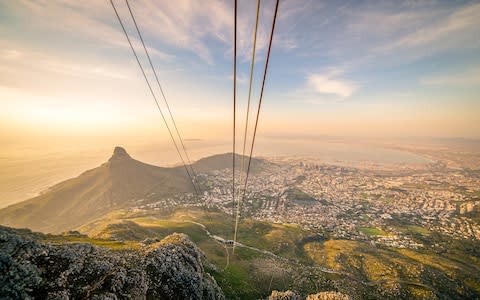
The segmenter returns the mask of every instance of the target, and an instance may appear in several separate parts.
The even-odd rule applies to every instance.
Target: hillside
[[[202,173],[206,173],[217,170],[228,169],[232,169],[232,153],[226,153],[222,154],[219,154],[203,158],[194,163],[193,165],[196,171]],[[251,165],[251,172],[258,172],[271,163],[266,160],[257,158],[252,158]],[[236,169],[240,170],[242,159],[242,155],[236,154],[235,159],[236,164],[235,165]],[[248,156],[244,156],[245,168],[247,167],[248,161]]]
[[[276,224],[245,218],[239,225],[238,241],[242,244],[235,249],[235,255],[212,235],[230,240],[233,233],[229,216],[218,210],[207,210],[200,208],[180,208],[169,214],[145,210],[113,212],[104,218],[78,228],[79,231],[98,241],[106,240],[119,242],[118,247],[150,239],[157,240],[176,232],[187,234],[205,254],[208,261],[217,267],[209,271],[222,289],[228,299],[263,299],[271,294],[272,290],[293,290],[302,297],[293,299],[304,299],[307,295],[325,291],[336,291],[355,299],[477,299],[480,292],[478,271],[480,267],[476,255],[472,254],[478,247],[478,243],[466,244],[458,241],[454,242],[441,235],[434,237],[437,243],[448,245],[448,253],[441,253],[427,249],[401,249],[376,245],[367,242],[331,238],[326,232],[322,234],[308,231],[294,224]]]
[[[58,243],[69,237],[43,235],[24,230],[18,230],[0,226],[0,299],[76,299],[226,299],[214,278],[204,270],[205,256],[187,236],[182,234],[173,234],[156,243],[142,244],[139,248],[120,251],[84,243]],[[56,239],[57,243],[51,243]]]
[[[58,233],[70,230],[103,216],[111,211],[135,206],[141,202],[155,201],[174,196],[193,194],[193,188],[183,167],[164,168],[147,164],[134,159],[128,154],[124,148],[116,147],[111,158],[107,162],[96,168],[87,171],[75,178],[67,180],[53,186],[39,196],[10,206],[0,210],[0,224],[20,228],[27,228],[37,231],[52,233]],[[194,163],[195,170],[199,173],[204,173],[231,168],[231,154],[227,153],[204,158]],[[252,159],[252,172],[260,170],[269,162],[259,159]],[[237,167],[240,167],[241,156],[237,154]]]
[[[132,206],[136,200],[140,200],[147,196],[153,194],[157,197],[166,197],[181,193],[192,193],[192,187],[183,169],[174,168],[164,168],[146,164],[131,158],[123,148],[116,147],[112,156],[107,162],[96,168],[87,171],[75,178],[64,181],[50,188],[42,194],[36,197],[0,210],[0,224],[15,227],[26,227],[36,231],[56,233],[72,229],[116,209]]]

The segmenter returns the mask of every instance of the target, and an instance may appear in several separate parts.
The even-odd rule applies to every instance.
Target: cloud
[[[0,51],[0,69],[7,71],[13,74],[28,73],[34,71],[38,71],[42,72],[43,76],[47,77],[53,73],[77,77],[92,78],[102,79],[99,77],[104,77],[118,79],[127,79],[130,75],[127,68],[120,68],[106,61],[100,60],[92,61],[88,59],[73,61],[67,58],[54,54],[49,54],[23,48],[19,48],[18,46],[8,42],[0,41],[0,48],[6,49]],[[0,82],[4,81],[4,78],[0,77]]]
[[[229,1],[211,0],[207,2],[194,0],[158,1],[139,0],[129,2],[151,54],[163,60],[172,60],[173,54],[180,55],[179,50],[192,54],[208,64],[214,64],[220,59],[230,58],[233,45],[233,7]],[[7,11],[10,16],[17,18],[21,25],[37,31],[41,34],[49,33],[53,36],[64,36],[78,44],[80,39],[99,42],[101,47],[121,47],[126,51],[129,47],[108,0],[107,1],[87,0],[83,1],[69,0],[20,0],[1,3],[1,9]],[[237,52],[242,62],[248,62],[251,56],[252,36],[255,20],[256,1],[245,1],[238,6]],[[259,57],[268,45],[274,1],[262,1],[259,28],[257,39],[257,52]],[[124,0],[113,0],[133,42],[137,48],[141,46]],[[299,47],[291,35],[283,34],[281,30],[277,30],[275,38],[275,47],[290,51]],[[11,30],[11,24],[0,22],[0,31]],[[290,6],[285,3],[285,10],[281,7],[280,14],[289,15]],[[279,26],[284,22],[279,20]]]
[[[129,45],[124,35],[108,1],[99,1],[87,0],[83,1],[61,0],[40,1],[21,0],[13,2],[5,2],[3,9],[7,11],[11,18],[17,18],[24,28],[24,32],[34,32],[45,41],[51,40],[55,41],[63,39],[65,43],[68,42],[72,44],[90,44],[95,43],[98,49],[107,48],[119,48],[130,52]],[[163,60],[168,61],[172,59],[173,55],[150,46],[148,47],[150,54]],[[129,29],[131,41],[139,50],[141,45],[138,37]],[[62,43],[52,43],[51,51],[62,50]],[[0,29],[7,32],[12,30],[11,24],[0,24]],[[127,25],[133,26],[130,19],[125,18],[128,16],[122,9],[122,16]],[[124,5],[124,2],[115,1],[118,2]],[[75,46],[75,51],[79,48]]]
[[[447,75],[441,74],[433,75],[426,77],[420,79],[420,84],[428,86],[461,86],[472,85],[476,86],[480,85],[480,69],[475,69],[473,70],[467,70],[460,72],[455,73],[451,73]]]
[[[474,4],[455,10],[443,18],[440,18],[436,21],[429,23],[424,23],[422,27],[407,33],[391,43],[384,46],[383,50],[391,50],[399,48],[416,48],[424,46],[438,45],[430,50],[435,52],[435,49],[464,47],[470,45],[479,46],[478,41],[478,34],[480,34],[480,20],[478,17],[480,14],[480,4]]]
[[[330,68],[321,73],[315,73],[309,74],[306,78],[306,82],[302,87],[298,87],[281,96],[285,98],[287,102],[298,104],[300,103],[312,105],[319,105],[337,103],[341,102],[353,95],[358,90],[359,86],[357,83],[340,78],[344,72],[342,68]]]
[[[324,67],[330,65],[348,66],[349,70],[405,64],[423,58],[464,49],[480,49],[480,3],[465,2],[409,1],[386,2],[370,1],[351,1],[340,4],[333,1],[303,1],[300,6],[297,1],[285,0],[281,8],[281,23],[278,30],[286,40],[294,41],[295,47],[293,55],[314,61],[312,68]]]
[[[336,79],[328,76],[330,75],[314,74],[310,74],[307,79],[308,85],[316,92],[322,94],[332,94],[344,98],[350,97],[358,87],[353,83],[348,81]]]

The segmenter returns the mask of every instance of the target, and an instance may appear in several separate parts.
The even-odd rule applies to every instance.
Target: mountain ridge
[[[183,167],[176,167],[170,168],[151,165],[132,158],[124,148],[116,146],[112,155],[106,162],[95,168],[85,171],[78,176],[66,180],[54,185],[38,196],[9,206],[0,210],[0,224],[18,228],[24,227],[43,232],[58,233],[74,229],[86,223],[115,210],[131,207],[148,196],[163,199],[178,195],[193,195],[193,187]],[[192,165],[199,172],[207,173],[216,170],[231,167],[231,153],[225,153],[201,159]],[[256,169],[265,161],[253,158],[253,164]],[[241,158],[237,153],[238,162]]]

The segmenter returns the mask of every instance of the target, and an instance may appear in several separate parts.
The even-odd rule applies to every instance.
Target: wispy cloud
[[[349,81],[330,77],[330,75],[316,74],[312,74],[308,76],[307,82],[309,86],[316,92],[322,94],[332,94],[344,98],[351,96],[357,88],[357,85]]]
[[[420,79],[420,84],[428,86],[467,86],[471,85],[480,86],[480,69],[475,69],[473,70],[466,70],[461,72],[451,73],[447,75],[443,74],[432,75],[430,76],[424,77]]]
[[[66,58],[60,56],[52,55],[27,49],[20,48],[14,49],[15,46],[7,42],[0,42],[0,47],[4,47],[5,50],[0,51],[0,59],[1,69],[15,74],[24,73],[28,73],[34,71],[40,71],[44,77],[48,77],[50,73],[54,73],[76,77],[95,78],[104,77],[116,79],[124,79],[128,78],[130,74],[124,69],[120,69],[106,61],[90,61],[86,59],[80,62],[78,61],[74,62]]]
[[[431,52],[433,52],[447,48],[469,47],[474,46],[478,47],[480,46],[478,37],[480,33],[480,18],[477,17],[480,15],[480,3],[460,8],[452,12],[443,18],[438,18],[432,22],[428,23],[423,23],[421,27],[407,33],[381,48],[388,51],[398,49],[407,49],[425,46],[429,47]]]
[[[439,3],[435,1],[408,1],[386,2],[371,1],[359,2],[354,1],[339,5],[333,2],[311,2],[305,1],[306,5],[295,6],[296,1],[286,1],[283,8],[289,11],[283,13],[283,22],[279,28],[287,39],[295,42],[295,55],[307,58],[319,58],[321,62],[327,62],[358,68],[372,65],[377,66],[408,63],[426,57],[449,51],[457,51],[461,49],[473,49],[480,48],[480,3]],[[318,63],[311,66],[315,68],[319,68]]]
[[[66,40],[77,43],[86,42],[90,43],[95,42],[99,49],[110,47],[120,47],[128,51],[129,46],[124,36],[115,20],[115,17],[108,1],[96,1],[90,0],[82,1],[60,0],[42,1],[20,0],[21,1],[9,2],[4,3],[5,9],[12,17],[16,17],[22,20],[22,25],[33,30],[41,30],[42,33],[49,33],[43,37],[45,41],[52,39],[52,36],[62,37]],[[163,60],[171,60],[173,55],[162,51],[154,47],[149,47],[149,50],[152,55]],[[140,46],[140,42],[137,36],[132,33],[131,38],[135,46]],[[52,52],[61,45],[57,42],[56,45],[52,45]]]
[[[294,89],[290,92],[279,97],[285,97],[290,103],[316,105],[329,104],[343,102],[354,94],[358,90],[360,86],[358,83],[342,78],[343,70],[338,68],[330,68],[321,73],[314,73],[308,74],[302,87]]]
[[[218,59],[218,53],[231,52],[233,41],[233,8],[231,3],[218,0],[205,1],[185,0],[170,1],[168,0],[156,1],[139,0],[130,3],[138,23],[148,44],[153,44],[158,47],[151,47],[151,53],[162,59],[171,59],[172,54],[159,50],[158,45],[176,48],[195,55],[208,64],[214,64]],[[87,0],[83,1],[65,0],[38,1],[26,0],[20,0],[15,2],[8,2],[1,4],[10,13],[28,21],[31,26],[47,28],[53,32],[73,33],[76,38],[83,37],[102,41],[103,45],[129,47],[121,31],[108,1]],[[250,58],[256,4],[252,1],[240,3],[238,13],[238,52],[245,62]],[[270,30],[273,4],[269,1],[263,1],[261,13],[257,44],[257,51],[261,52],[266,46]],[[123,0],[115,0],[114,2],[135,44],[140,46],[129,13]],[[296,48],[296,42],[290,37],[280,34],[277,38],[277,48],[292,49]]]

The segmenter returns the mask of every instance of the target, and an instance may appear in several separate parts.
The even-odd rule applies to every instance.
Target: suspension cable
[[[236,138],[236,83],[237,49],[237,0],[235,0],[234,3],[234,53],[233,72],[233,140],[232,163],[232,201],[233,199],[232,215],[235,220],[235,166],[236,144],[235,146]]]
[[[197,185],[198,190],[201,195],[201,190],[199,185],[196,179],[196,173],[194,169],[187,151],[182,138],[180,134],[174,118],[167,100],[162,86],[159,81],[156,70],[153,65],[152,61],[142,35],[140,31],[137,23],[131,8],[128,0],[125,0],[127,6],[139,37],[144,49],[144,51],[148,59],[151,68],[156,80],[158,86],[171,119],[175,130],[190,168],[195,182]]]
[[[279,3],[279,0],[277,0],[274,13],[270,38],[266,60],[261,89],[257,111],[256,119],[255,124],[251,146],[247,169],[241,201],[239,203],[243,202],[246,192],[250,170],[252,157],[255,141],[258,124],[262,101],[264,90],[265,83],[267,74],[269,61],[275,26]],[[238,222],[236,222],[233,247],[235,247],[238,228]],[[237,211],[240,211],[240,208],[237,208]]]
[[[255,66],[255,59],[256,47],[257,35],[259,20],[259,15],[261,0],[257,0],[256,17],[254,32],[253,37],[252,56],[251,60],[250,73],[249,85],[247,106],[246,117],[243,140],[243,147],[241,160],[240,179],[240,185],[243,181],[243,176],[245,164],[245,155],[247,135],[248,131],[249,117],[251,98],[252,87],[254,66]],[[235,228],[239,227],[238,226],[239,216],[239,208],[241,204],[237,200],[237,207],[235,224]]]
[[[187,167],[184,159],[179,150],[179,148],[176,142],[162,110],[154,93],[150,83],[147,77],[144,69],[132,44],[124,25],[112,0],[110,2],[118,20],[126,37],[132,51],[140,68],[144,78],[146,82],[152,96],[160,113],[174,145],[177,152],[180,157],[184,167],[191,182],[194,188],[195,194],[198,200],[198,192],[191,175]]]

